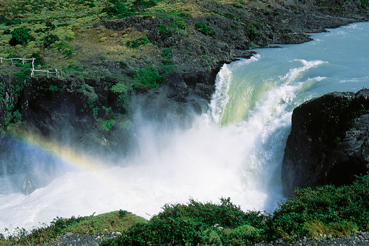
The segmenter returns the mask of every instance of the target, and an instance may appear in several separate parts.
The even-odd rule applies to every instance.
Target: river
[[[194,115],[190,126],[184,127],[180,124],[175,124],[167,131],[153,121],[135,117],[140,150],[138,154],[120,161],[117,165],[106,167],[103,162],[104,158],[92,159],[64,147],[63,151],[50,149],[50,144],[38,144],[34,142],[28,142],[31,158],[43,158],[42,151],[52,151],[60,160],[55,165],[64,171],[46,185],[25,196],[19,192],[19,182],[24,178],[24,174],[0,176],[0,234],[7,228],[11,233],[17,227],[22,227],[28,230],[49,222],[56,217],[86,216],[122,209],[147,218],[161,211],[161,207],[167,203],[187,203],[191,198],[201,202],[219,202],[219,197],[230,197],[231,201],[245,210],[273,211],[284,198],[282,194],[281,175],[281,166],[286,140],[290,131],[292,110],[305,101],[332,91],[356,91],[369,86],[369,23],[356,23],[326,32],[312,35],[313,41],[296,45],[282,45],[278,48],[257,49],[258,54],[250,59],[242,59],[223,66],[217,76],[216,89],[207,111],[201,115]]]

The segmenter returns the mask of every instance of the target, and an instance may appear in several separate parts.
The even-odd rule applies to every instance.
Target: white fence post
[[[13,60],[18,60],[22,61],[23,66],[25,62],[25,61],[29,60],[32,61],[31,74],[31,78],[34,74],[34,72],[43,72],[47,73],[47,77],[49,77],[49,74],[52,73],[52,74],[55,73],[58,78],[61,78],[62,74],[62,71],[58,72],[57,68],[56,70],[55,68],[55,72],[51,72],[48,70],[35,70],[34,67],[34,62],[36,58],[11,58],[5,59],[7,58],[0,57],[0,60],[2,64],[4,59],[5,60],[11,61],[11,64],[14,65]]]

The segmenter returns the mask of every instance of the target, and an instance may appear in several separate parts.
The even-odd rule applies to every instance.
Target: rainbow
[[[9,130],[8,133],[10,136],[20,141],[23,141],[34,146],[38,147],[56,157],[64,161],[69,165],[80,170],[89,172],[102,181],[110,186],[111,189],[115,190],[115,194],[119,195],[118,194],[126,199],[133,199],[134,195],[129,192],[125,187],[123,187],[119,179],[108,173],[102,162],[95,158],[90,157],[80,152],[77,152],[71,148],[60,144],[54,140],[44,137],[39,134],[26,129],[15,128]]]
[[[19,129],[11,129],[8,133],[11,137],[25,142],[34,146],[36,146],[58,158],[64,161],[68,164],[72,166],[81,170],[96,173],[102,170],[102,163],[100,163],[94,159],[82,153],[77,152],[71,148],[60,144],[57,141],[49,139],[29,130]]]

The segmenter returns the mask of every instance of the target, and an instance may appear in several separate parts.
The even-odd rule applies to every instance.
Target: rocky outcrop
[[[369,169],[369,89],[363,89],[356,93],[348,92],[333,92],[306,102],[294,109],[292,117],[292,129],[287,141],[282,167],[282,181],[286,194],[290,194],[294,188],[302,188],[328,184],[341,185],[351,183],[356,175],[365,174]]]
[[[15,77],[14,76],[4,75],[0,75],[0,82],[1,80],[0,89],[0,138],[8,117],[8,121],[11,120],[10,117],[7,112],[9,107],[15,107],[18,100],[19,96],[16,92],[17,85],[17,81]]]

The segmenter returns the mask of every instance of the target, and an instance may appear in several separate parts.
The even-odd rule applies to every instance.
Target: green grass
[[[135,215],[122,210],[121,210],[94,216],[94,215],[83,217],[74,217],[67,219],[58,217],[51,222],[50,226],[46,226],[27,232],[23,229],[20,229],[18,234],[6,239],[0,233],[0,245],[17,245],[44,244],[47,242],[51,242],[56,241],[57,237],[69,232],[76,234],[90,234],[92,235],[99,232],[107,233],[112,232],[122,232],[126,231],[135,224],[139,223],[144,224],[148,222],[141,217]]]
[[[214,35],[216,34],[215,30],[211,27],[210,28],[209,24],[203,21],[200,21],[196,23],[195,28],[197,30],[204,34],[209,36]]]
[[[127,47],[136,49],[140,49],[138,48],[142,45],[145,45],[150,43],[149,38],[148,40],[147,36],[143,36],[145,37],[141,37],[135,40],[131,40],[126,42]]]

